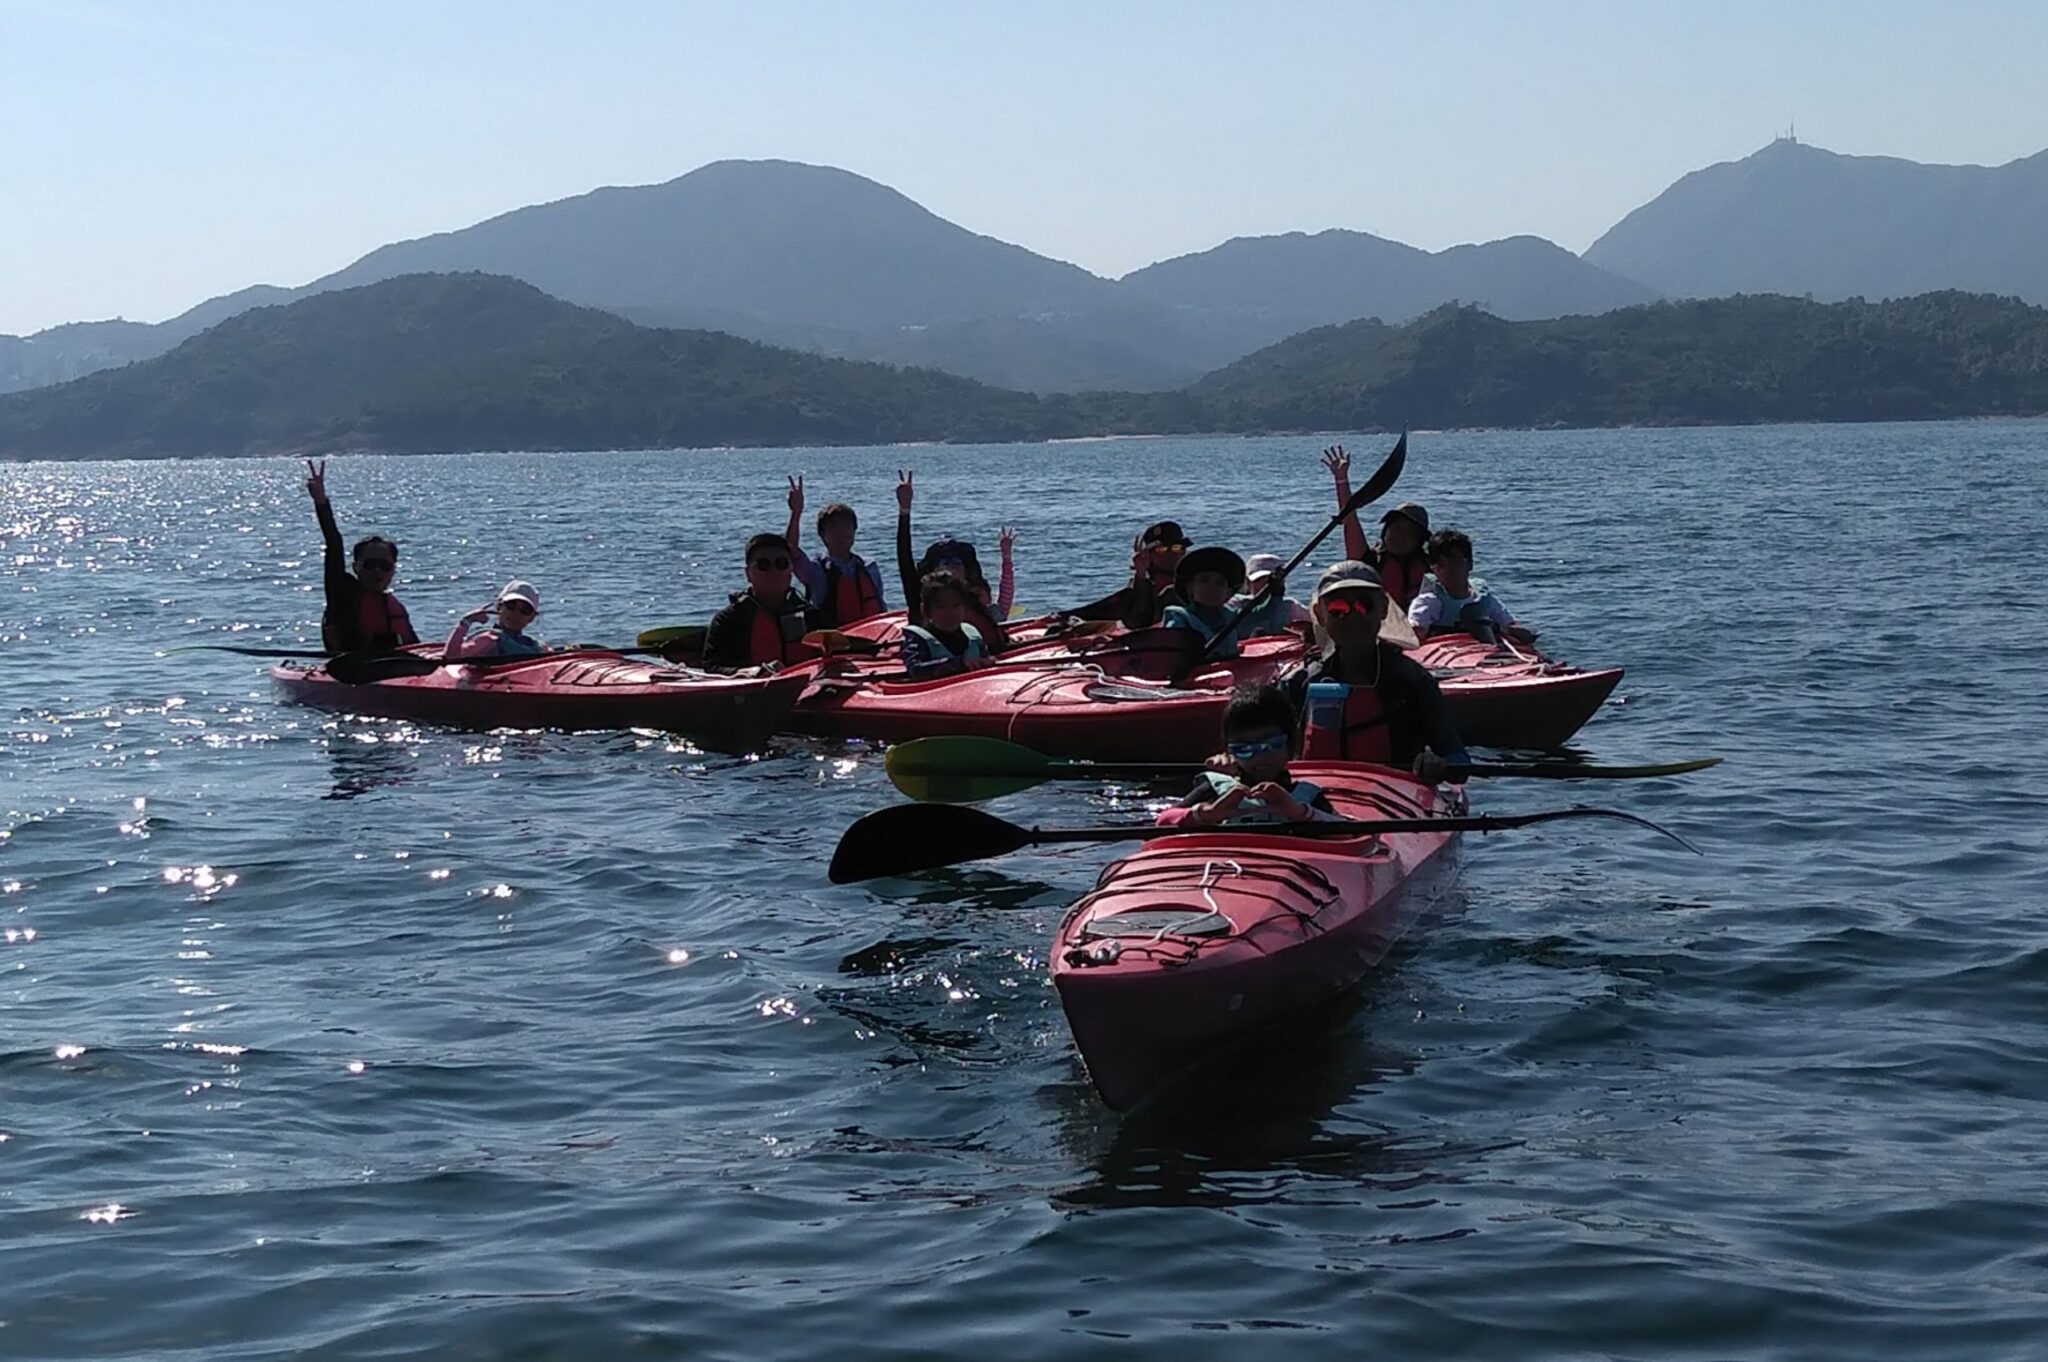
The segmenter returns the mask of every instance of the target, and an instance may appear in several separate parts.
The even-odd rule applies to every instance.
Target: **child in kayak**
[[[1448,705],[1433,676],[1398,647],[1378,635],[1389,603],[1376,570],[1361,561],[1342,561],[1323,572],[1311,606],[1318,653],[1282,674],[1279,684],[1303,715],[1302,753],[1311,759],[1363,761],[1410,768],[1425,781],[1442,780],[1445,766],[1468,761]]]
[[[1420,503],[1405,502],[1383,515],[1381,523],[1382,535],[1379,547],[1370,546],[1355,514],[1345,516],[1344,529],[1347,558],[1374,567],[1392,601],[1404,611],[1418,592],[1429,567],[1425,544],[1429,531],[1429,513]],[[1349,457],[1341,445],[1324,450],[1323,462],[1333,475],[1339,508],[1350,500]]]
[[[545,645],[527,636],[524,631],[539,614],[539,595],[536,588],[525,581],[515,580],[506,585],[492,604],[462,617],[449,637],[444,652],[445,661],[502,656],[536,656],[546,651]],[[499,624],[471,635],[470,630],[487,622],[494,610]]]
[[[816,530],[825,552],[814,557],[796,554],[793,560],[793,573],[826,628],[842,629],[888,610],[880,568],[852,550],[858,529],[857,513],[847,504],[835,502],[826,506],[817,517]],[[788,504],[790,513],[785,537],[793,549],[799,544],[799,520],[805,504],[803,476],[789,477]]]
[[[922,558],[912,559],[911,511],[914,495],[912,472],[902,470],[896,492],[899,510],[896,537],[897,559],[910,623],[921,623],[921,596],[923,579],[935,572],[947,572],[961,579],[970,590],[966,619],[977,627],[989,652],[1002,652],[1009,644],[997,614],[997,596],[991,591],[973,544],[949,535],[929,545]]]
[[[939,571],[924,578],[919,597],[921,623],[907,624],[901,639],[901,658],[912,680],[924,680],[956,674],[988,665],[991,660],[982,633],[967,617],[972,597],[966,582],[949,572]]]
[[[1464,632],[1483,642],[1496,642],[1503,636],[1525,644],[1535,641],[1536,633],[1519,624],[1504,603],[1490,592],[1484,580],[1471,577],[1473,550],[1469,536],[1449,527],[1430,536],[1427,551],[1432,570],[1407,610],[1408,621],[1420,639],[1435,633]]]
[[[1284,565],[1284,560],[1277,554],[1264,553],[1253,555],[1246,560],[1247,579],[1244,593],[1255,598],[1266,589],[1273,577]],[[1276,622],[1282,627],[1267,632],[1291,632],[1310,623],[1309,607],[1286,595],[1284,577],[1276,592],[1280,600]]]
[[[1224,755],[1232,769],[1203,771],[1190,794],[1156,816],[1158,826],[1209,826],[1338,819],[1338,814],[1320,787],[1291,778],[1287,762],[1297,753],[1298,710],[1279,687],[1270,685],[1241,688],[1232,695],[1223,719]]]
[[[332,655],[354,652],[388,653],[419,642],[405,608],[389,590],[398,556],[396,543],[376,534],[358,541],[350,558],[354,571],[344,564],[343,543],[324,485],[324,461],[307,460],[307,487],[324,540],[324,610],[322,620],[322,646]]]
[[[705,638],[703,654],[706,666],[734,670],[760,665],[772,669],[817,657],[819,653],[801,642],[806,634],[821,627],[817,615],[801,592],[792,590],[792,552],[786,537],[772,533],[759,533],[747,540],[745,552],[747,588],[731,596],[730,602],[713,616]]]
[[[1175,587],[1181,602],[1167,606],[1159,623],[1163,628],[1190,630],[1199,635],[1205,648],[1215,643],[1212,657],[1233,658],[1239,655],[1238,639],[1284,631],[1285,598],[1277,594],[1255,609],[1250,609],[1252,599],[1241,594],[1247,580],[1244,560],[1231,550],[1214,546],[1195,549],[1179,561]],[[1245,613],[1220,644],[1215,642],[1241,608]]]
[[[1118,621],[1131,630],[1159,625],[1167,608],[1182,602],[1176,587],[1176,571],[1192,544],[1177,522],[1168,520],[1149,525],[1133,541],[1130,583],[1104,599],[1065,612],[1069,618],[1087,621],[1096,620]]]

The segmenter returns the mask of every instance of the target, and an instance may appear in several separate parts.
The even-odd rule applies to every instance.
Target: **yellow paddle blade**
[[[635,638],[635,646],[645,648],[659,648],[680,640],[701,640],[708,632],[707,627],[701,625],[656,627],[641,631]]]
[[[1030,789],[1049,778],[1052,762],[1031,750],[1000,739],[970,736],[941,736],[914,740],[891,747],[885,757],[885,770],[893,785],[910,799],[928,803],[974,803]]]

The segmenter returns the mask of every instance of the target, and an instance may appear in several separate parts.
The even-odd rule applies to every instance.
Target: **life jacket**
[[[1493,643],[1499,635],[1491,620],[1486,617],[1486,583],[1477,577],[1471,579],[1472,594],[1468,596],[1453,596],[1433,574],[1422,579],[1422,589],[1416,596],[1428,595],[1436,597],[1441,604],[1437,611],[1436,622],[1428,627],[1435,633],[1466,633],[1484,643]]]
[[[1375,686],[1320,681],[1312,683],[1304,710],[1303,755],[1309,760],[1337,760],[1392,764],[1391,734],[1384,706]],[[1333,686],[1345,691],[1340,712],[1326,712],[1314,690],[1321,686]]]
[[[852,555],[853,573],[843,574],[835,561],[828,557],[822,558],[823,588],[820,594],[823,607],[829,613],[831,626],[842,628],[882,613],[884,606],[868,563],[857,555]]]
[[[1227,607],[1212,611],[1189,602],[1183,602],[1169,607],[1161,614],[1163,627],[1187,629],[1199,635],[1205,647],[1214,643],[1232,617],[1232,610]],[[1242,635],[1242,629],[1232,631],[1231,638],[1213,655],[1221,657],[1234,657],[1238,655],[1237,640]]]
[[[1419,553],[1402,559],[1382,552],[1379,562],[1378,571],[1383,588],[1393,602],[1405,611],[1420,590],[1428,573],[1427,559]]]
[[[973,624],[963,622],[960,628],[966,640],[965,651],[956,655],[935,631],[924,625],[906,624],[904,634],[919,640],[924,661],[936,661],[950,656],[963,660],[980,659],[988,654],[982,633]]]
[[[749,661],[754,664],[773,663],[783,664],[816,656],[815,651],[804,646],[801,641],[808,629],[805,611],[801,608],[779,612],[772,612],[755,600],[750,632]]]
[[[374,651],[385,651],[394,649],[410,640],[412,629],[406,608],[390,592],[371,592],[366,590],[360,594],[359,622],[364,648]]]
[[[538,656],[546,650],[539,642],[520,634],[516,634],[502,627],[495,627],[484,632],[493,638],[495,646],[495,656],[506,657]]]
[[[1227,819],[1227,825],[1260,824],[1275,824],[1285,821],[1276,813],[1263,805],[1248,801]],[[1209,788],[1209,800],[1221,798],[1244,782],[1222,772],[1203,771],[1196,780]],[[1304,805],[1313,806],[1317,800],[1327,798],[1321,787],[1306,781],[1291,781],[1288,788],[1293,798]]]

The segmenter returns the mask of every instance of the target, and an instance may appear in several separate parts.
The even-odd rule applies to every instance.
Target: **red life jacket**
[[[851,575],[842,575],[835,563],[827,559],[824,567],[825,587],[823,604],[832,612],[834,625],[842,628],[882,613],[883,603],[867,563],[856,555],[851,560],[855,569]]]
[[[366,646],[372,649],[400,646],[415,641],[407,612],[403,606],[390,592],[365,592],[361,596],[359,623]]]
[[[1427,560],[1420,555],[1404,558],[1382,554],[1378,570],[1383,587],[1392,602],[1405,611],[1420,590],[1424,579],[1428,574]]]
[[[749,659],[754,664],[773,662],[783,664],[819,656],[816,650],[805,646],[801,641],[805,626],[805,616],[800,610],[778,615],[755,602],[750,634]],[[796,630],[795,637],[789,636],[788,629]]]
[[[1310,760],[1337,760],[1392,764],[1391,734],[1384,707],[1376,688],[1369,685],[1348,685],[1341,730],[1334,730],[1309,724],[1304,727],[1303,757]]]

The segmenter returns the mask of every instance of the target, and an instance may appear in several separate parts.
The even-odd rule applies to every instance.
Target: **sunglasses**
[[[1379,592],[1362,592],[1326,597],[1322,603],[1327,613],[1332,617],[1351,615],[1370,615],[1379,608]]]
[[[1152,556],[1163,558],[1179,557],[1184,556],[1187,551],[1187,546],[1178,544],[1160,544],[1150,546],[1149,551]]]
[[[1225,742],[1226,751],[1235,760],[1244,761],[1288,749],[1290,740],[1287,734],[1275,733],[1263,739]]]
[[[750,565],[753,569],[761,571],[785,571],[791,568],[791,559],[786,557],[758,558],[751,561]]]

